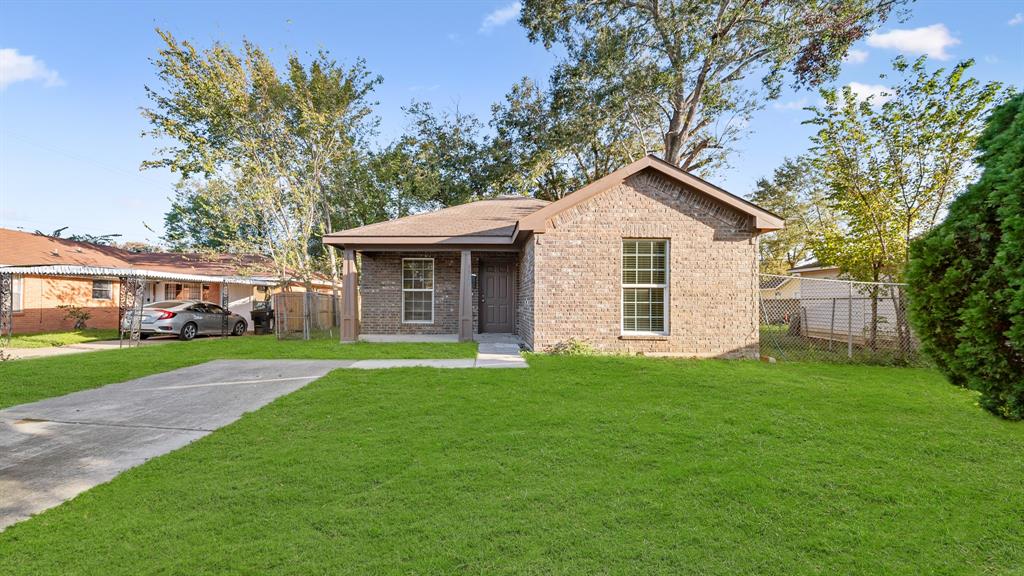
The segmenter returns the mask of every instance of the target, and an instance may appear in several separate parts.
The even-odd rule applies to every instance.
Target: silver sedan
[[[145,305],[142,312],[140,336],[144,339],[154,335],[175,335],[182,340],[190,340],[199,335],[208,334],[221,335],[223,322],[226,315],[228,331],[231,335],[240,336],[247,331],[247,322],[243,317],[226,310],[214,303],[198,301],[163,301]],[[130,316],[126,316],[123,328],[127,329],[130,325]]]

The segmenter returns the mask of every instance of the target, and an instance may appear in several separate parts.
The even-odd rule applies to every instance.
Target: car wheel
[[[151,334],[143,333],[141,334],[140,335],[140,339],[143,340],[150,338]]]
[[[194,322],[189,322],[184,325],[181,330],[179,334],[179,339],[186,341],[192,340],[196,336],[198,332],[197,326]]]
[[[235,324],[232,335],[237,336],[241,336],[245,334],[246,328],[246,324],[244,321],[240,321]]]

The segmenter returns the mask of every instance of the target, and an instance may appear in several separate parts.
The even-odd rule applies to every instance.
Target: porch
[[[519,345],[521,293],[520,251],[465,248],[456,249],[410,250],[396,247],[391,250],[346,248],[344,252],[344,289],[342,325],[343,341],[360,340],[378,342],[413,342],[476,341]]]

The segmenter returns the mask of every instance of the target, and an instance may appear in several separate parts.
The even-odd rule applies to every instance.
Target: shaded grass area
[[[43,348],[70,345],[102,340],[112,340],[118,338],[118,331],[114,329],[87,329],[82,330],[33,334],[21,334],[12,336],[7,346],[11,348]]]
[[[789,333],[789,325],[778,325],[760,324],[760,355],[769,356],[781,361],[847,363],[893,366],[933,367],[930,359],[918,350],[899,351],[896,341],[880,340],[875,350],[858,343],[853,343],[851,356],[848,344],[841,335],[831,340],[827,338],[814,338]]]
[[[438,370],[338,371],[185,448],[160,458],[0,534],[0,574],[144,573],[403,574],[420,573],[545,574],[796,574],[849,573],[896,574],[1019,573],[1024,558],[1024,426],[997,420],[975,407],[975,394],[948,385],[936,372],[921,369],[803,364],[532,356],[529,370]]]
[[[372,343],[362,342],[341,344],[334,340],[294,341],[279,341],[273,336],[245,336],[226,339],[214,338],[145,346],[129,349],[92,352],[36,359],[17,360],[0,363],[0,408],[15,405],[197,364],[217,359],[294,359],[473,358],[476,353],[476,343]]]

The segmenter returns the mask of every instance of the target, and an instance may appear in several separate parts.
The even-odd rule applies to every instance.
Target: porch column
[[[341,342],[354,342],[358,340],[359,332],[358,301],[358,275],[356,269],[356,261],[355,250],[350,248],[344,248],[344,254],[342,280],[343,288]]]
[[[459,300],[459,325],[458,333],[459,341],[469,341],[473,339],[472,289],[471,254],[471,250],[461,250],[461,262]]]

